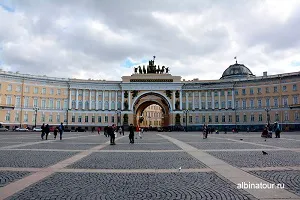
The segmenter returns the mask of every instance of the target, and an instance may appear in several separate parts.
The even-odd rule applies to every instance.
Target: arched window
[[[78,105],[78,109],[82,109],[82,105],[83,105],[81,100],[80,102],[79,100]]]
[[[98,101],[98,109],[101,110],[102,110],[102,101]]]
[[[111,101],[111,110],[115,110],[115,101]]]

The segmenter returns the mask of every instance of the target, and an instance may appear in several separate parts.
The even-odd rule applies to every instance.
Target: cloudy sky
[[[156,64],[168,66],[171,74],[181,76],[186,79],[198,78],[203,79],[219,79],[225,69],[235,62],[233,58],[237,56],[238,62],[246,65],[255,74],[261,76],[264,70],[271,74],[300,71],[300,0],[154,0],[145,1],[139,0],[42,0],[0,0],[0,69],[16,72],[70,78],[121,80],[122,75],[132,75],[134,65],[141,65],[156,55]]]

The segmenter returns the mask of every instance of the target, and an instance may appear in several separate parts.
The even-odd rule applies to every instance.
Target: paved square
[[[39,133],[11,133],[0,133],[0,199],[139,199],[287,199],[300,199],[299,189],[300,159],[300,133],[285,134],[279,139],[272,138],[266,140],[260,137],[260,133],[216,134],[210,134],[207,139],[202,139],[202,132],[171,132],[165,133],[147,132],[140,138],[135,139],[135,144],[129,144],[128,133],[123,136],[118,135],[116,139],[116,145],[109,145],[109,138],[101,134],[87,132],[83,133],[65,133],[62,141],[53,139],[51,134],[48,141],[41,140]],[[238,189],[237,184],[242,181],[257,183],[284,183],[287,188],[279,190],[258,190]],[[263,155],[262,150],[266,151],[269,155]]]

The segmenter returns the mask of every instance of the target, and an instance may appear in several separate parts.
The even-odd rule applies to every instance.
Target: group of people
[[[106,137],[110,137],[110,145],[115,145],[115,138],[116,138],[119,132],[120,136],[122,133],[124,136],[124,131],[121,126],[119,128],[113,124],[113,125],[105,127],[104,130],[104,134]],[[130,124],[129,129],[129,138],[130,144],[132,144],[134,143],[134,139],[135,127],[134,129],[133,124]],[[142,134],[143,129],[137,127],[139,133],[139,137],[142,138],[141,132]]]
[[[273,126],[272,126],[269,124],[266,125],[261,135],[261,137],[270,138],[272,138],[272,131],[276,132],[275,133],[275,138],[280,138],[280,134],[281,132],[278,122],[275,122]]]
[[[43,141],[45,136],[46,138],[44,139],[48,140],[48,136],[50,132],[50,128],[49,124],[46,124],[46,126],[43,122],[43,125],[41,127],[42,130],[41,137]],[[64,126],[62,122],[58,127],[55,127],[53,133],[54,131],[54,138],[55,140],[59,131],[60,134],[60,140],[62,140],[63,130],[64,132]]]

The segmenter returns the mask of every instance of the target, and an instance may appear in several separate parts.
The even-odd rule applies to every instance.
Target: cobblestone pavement
[[[41,140],[40,133],[25,133],[8,132],[0,134],[0,199],[135,199],[258,199],[259,194],[255,191],[237,189],[237,184],[214,170],[213,165],[219,165],[215,163],[204,164],[199,157],[194,156],[189,151],[179,146],[155,132],[147,132],[142,135],[142,140],[138,136],[134,144],[129,144],[128,133],[123,137],[118,135],[115,145],[109,145],[109,138],[101,134],[87,132],[81,133],[64,133],[63,140],[53,140],[53,135],[49,136],[49,141]],[[202,132],[170,132],[159,134],[169,136],[190,145],[199,151],[204,150],[210,156],[226,162],[226,164],[240,168],[248,168],[244,172],[259,178],[259,180],[285,184],[287,190],[299,197],[294,199],[300,199],[300,133],[284,133],[280,139],[271,138],[266,140],[260,137],[260,133],[216,134],[209,134],[207,139],[202,139]],[[292,170],[277,170],[283,166]],[[262,155],[262,150],[266,151],[269,155]],[[35,178],[42,175],[41,179]],[[228,170],[228,174],[234,173]]]
[[[251,199],[251,196],[246,194],[230,185],[230,184],[217,176],[213,173],[177,173],[151,174],[147,173],[143,174],[138,174],[134,173],[130,174],[108,174],[86,173],[58,173],[30,187],[16,195],[11,197],[11,199],[43,199],[47,196],[47,199],[64,199],[68,197],[68,199],[153,199],[213,199],[217,200],[222,199]]]
[[[275,184],[284,184],[284,187],[289,190],[290,190],[300,196],[300,171],[294,170],[284,171],[280,170],[282,171],[250,171],[250,173],[262,178]]]

